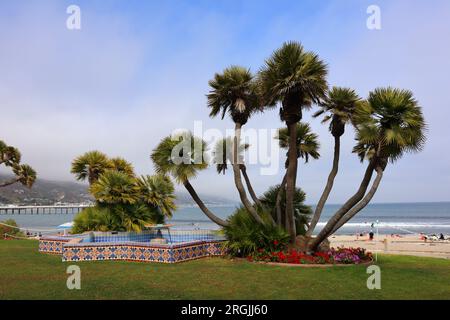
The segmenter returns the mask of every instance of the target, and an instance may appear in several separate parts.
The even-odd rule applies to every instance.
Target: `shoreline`
[[[376,234],[373,241],[369,240],[367,235],[362,237],[358,237],[355,235],[334,235],[329,238],[331,248],[332,247],[360,247],[365,249],[374,253],[392,254],[418,256],[430,257],[450,259],[450,240],[421,240],[419,235],[397,235],[393,237],[391,235],[381,234],[377,238]]]

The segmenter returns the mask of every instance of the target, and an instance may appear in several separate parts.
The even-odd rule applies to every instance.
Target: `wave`
[[[450,224],[431,223],[419,222],[385,222],[387,223],[380,222],[377,227],[383,228],[381,227],[406,228],[450,228]],[[341,228],[350,227],[370,227],[372,224],[372,222],[348,222]],[[320,227],[325,226],[327,222],[320,222],[316,225]],[[374,224],[374,228],[378,225]]]

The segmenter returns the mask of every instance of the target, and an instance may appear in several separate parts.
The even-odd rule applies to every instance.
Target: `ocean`
[[[379,221],[378,225],[373,225],[374,232],[378,228],[379,233],[384,234],[413,234],[422,232],[426,234],[450,234],[450,202],[440,202],[438,203],[402,203],[370,204],[336,233],[341,234],[353,234],[363,232],[370,232],[372,223]],[[23,228],[27,228],[31,231],[45,233],[53,231],[59,225],[73,220],[75,214],[69,214],[65,214],[13,215],[0,215],[0,220],[13,219]],[[182,229],[187,228],[214,229],[218,229],[218,226],[208,220],[208,218],[196,207],[182,207],[177,210],[172,218],[168,222],[174,224],[174,228]],[[339,207],[339,205],[326,205],[321,219],[316,230],[320,230],[329,218]],[[225,219],[235,210],[236,206],[221,206],[209,208],[218,216]]]

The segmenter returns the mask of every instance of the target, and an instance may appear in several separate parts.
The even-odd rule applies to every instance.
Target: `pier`
[[[77,213],[86,208],[93,205],[87,204],[74,204],[72,205],[58,205],[36,206],[0,206],[0,215],[34,215],[43,214],[41,215],[48,214],[72,214]]]

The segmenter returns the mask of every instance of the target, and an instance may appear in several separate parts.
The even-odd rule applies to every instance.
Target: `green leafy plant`
[[[159,174],[136,177],[131,164],[122,158],[109,159],[106,155],[96,151],[88,153],[74,160],[72,171],[76,174],[78,179],[90,179],[90,191],[96,200],[96,206],[84,210],[75,218],[72,230],[75,234],[87,231],[140,231],[148,224],[164,223],[165,217],[172,215],[172,211],[176,209],[173,183],[168,176]]]
[[[6,187],[12,185],[16,183],[20,183],[26,187],[31,188],[36,180],[37,176],[36,171],[30,166],[26,164],[21,164],[21,155],[20,151],[16,148],[8,145],[0,139],[0,164],[11,168],[13,173],[15,177],[6,181],[0,181],[0,187]]]
[[[0,239],[3,239],[5,235],[10,235],[15,236],[22,237],[25,235],[18,229],[18,225],[15,220],[11,219],[6,219],[8,220],[2,221],[1,220],[2,224],[0,224]]]
[[[280,227],[269,223],[262,224],[256,223],[255,219],[251,216],[245,208],[242,207],[237,209],[233,215],[229,219],[229,225],[224,228],[224,232],[227,239],[228,240],[226,244],[229,254],[233,256],[245,257],[254,253],[260,248],[266,248],[275,249],[275,247],[283,246],[287,244],[289,240],[289,236],[287,232]],[[270,221],[269,213],[259,210],[259,215],[266,221]]]
[[[306,232],[307,225],[310,219],[312,212],[312,208],[309,206],[304,204],[305,198],[306,200],[306,195],[300,188],[296,188],[294,195],[294,215],[296,230],[297,235],[304,235]],[[276,210],[277,196],[279,201],[282,216],[282,220],[286,221],[285,214],[285,201],[286,195],[284,189],[280,189],[280,185],[276,185],[269,188],[262,196],[261,201],[265,207],[270,208],[272,216],[275,217],[276,215]]]

